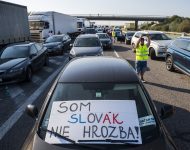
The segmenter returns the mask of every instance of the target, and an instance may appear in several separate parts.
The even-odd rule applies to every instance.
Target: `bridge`
[[[146,15],[148,16],[138,15],[113,15],[97,14],[91,14],[87,15],[82,14],[78,15],[73,15],[71,16],[75,16],[79,18],[86,18],[90,20],[97,20],[112,21],[135,21],[135,29],[138,29],[138,21],[155,21],[162,22],[168,18],[170,17],[168,16],[150,16]]]

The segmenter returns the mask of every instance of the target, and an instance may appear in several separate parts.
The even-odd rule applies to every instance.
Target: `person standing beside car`
[[[138,75],[144,84],[145,81],[144,78],[144,73],[146,72],[147,68],[147,62],[149,57],[148,55],[149,53],[148,48],[150,45],[150,37],[151,36],[147,35],[148,40],[147,44],[144,43],[144,39],[143,36],[140,37],[137,43],[136,48],[136,70]]]
[[[112,31],[112,40],[114,44],[115,42],[116,33],[113,29]]]

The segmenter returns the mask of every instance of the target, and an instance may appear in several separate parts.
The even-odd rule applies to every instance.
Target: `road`
[[[36,73],[31,83],[24,83],[16,84],[5,86],[0,86],[0,139],[1,137],[1,133],[5,134],[0,141],[0,149],[7,150],[19,150],[25,139],[27,135],[30,131],[35,121],[29,117],[24,113],[24,107],[28,102],[32,102],[40,108],[50,87],[58,72],[61,68],[65,66],[68,61],[67,55],[62,56],[58,56],[50,58],[50,66],[44,68]],[[187,76],[177,71],[175,72],[171,72],[167,71],[165,67],[165,63],[163,59],[159,59],[154,61],[150,60],[148,62],[150,69],[145,75],[145,79],[146,81],[145,86],[154,101],[159,113],[160,108],[165,104],[170,104],[175,106],[176,110],[175,114],[171,118],[164,120],[164,123],[171,134],[179,149],[185,150],[190,149],[190,133],[189,129],[190,125],[189,119],[190,120],[190,77]],[[125,59],[134,67],[135,63],[135,54],[130,50],[130,46],[127,46],[123,44],[118,43],[114,45],[113,50],[106,50],[104,53],[105,56],[109,56],[118,57]]]

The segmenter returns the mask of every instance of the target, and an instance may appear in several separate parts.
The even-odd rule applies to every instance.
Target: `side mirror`
[[[34,105],[30,105],[32,104],[28,105],[27,106],[25,110],[28,116],[29,116],[36,119],[38,116],[38,110],[36,106]]]
[[[165,106],[161,108],[161,110],[160,114],[161,112],[160,116],[162,120],[168,118],[173,115],[175,111],[174,106],[169,105],[165,105]]]

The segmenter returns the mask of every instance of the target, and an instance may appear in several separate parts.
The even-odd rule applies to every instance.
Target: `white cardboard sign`
[[[136,104],[134,100],[86,100],[84,101],[59,101],[53,102],[52,108],[49,120],[48,130],[56,132],[73,140],[77,143],[83,142],[87,140],[103,140],[107,139],[116,140],[122,141],[127,143],[142,144],[141,134],[139,125],[139,121],[137,113]],[[51,133],[47,132],[46,134],[45,141],[52,144],[57,144],[70,143],[62,139]]]

